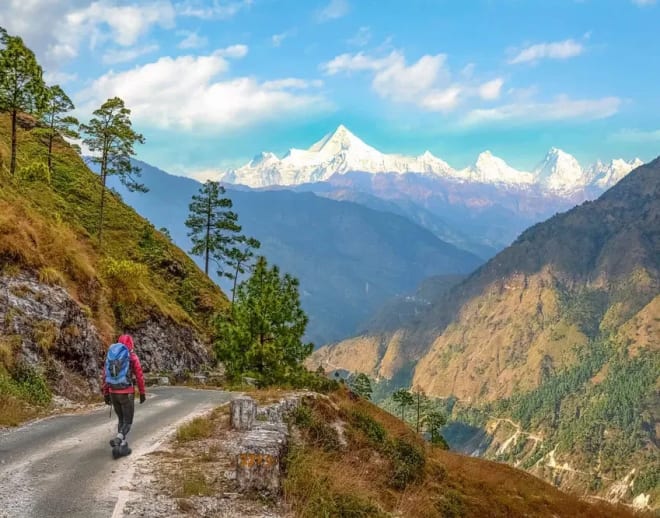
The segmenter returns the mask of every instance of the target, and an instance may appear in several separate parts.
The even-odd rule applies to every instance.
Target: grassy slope
[[[338,391],[325,400],[320,398],[306,403],[308,411],[297,411],[295,419],[301,434],[291,451],[285,488],[285,498],[299,517],[334,516],[387,516],[392,512],[395,516],[424,517],[474,516],[505,517],[521,516],[596,517],[634,516],[629,510],[602,503],[592,505],[561,492],[537,478],[502,464],[468,457],[429,446],[400,420],[364,400],[352,401],[345,391]],[[392,455],[392,445],[396,440],[410,445],[423,455],[423,465],[414,461],[414,455]],[[342,427],[346,446],[338,446],[337,425]],[[405,472],[410,480],[404,489],[395,486]]]
[[[8,173],[10,142],[9,119],[4,113],[0,118],[0,273],[10,274],[25,270],[34,272],[45,282],[62,284],[76,301],[86,308],[105,341],[126,326],[135,326],[152,316],[165,316],[180,324],[192,327],[202,336],[207,334],[208,319],[215,311],[227,306],[227,299],[186,255],[133,210],[109,192],[106,198],[106,219],[103,248],[99,248],[95,238],[100,190],[97,176],[90,172],[76,152],[64,142],[57,140],[54,146],[54,172],[49,181],[45,173],[46,148],[30,130],[31,120],[23,117],[19,136],[18,173],[16,178],[11,178]],[[14,351],[11,338],[0,334],[0,375],[10,365]],[[122,265],[121,260],[132,261]]]

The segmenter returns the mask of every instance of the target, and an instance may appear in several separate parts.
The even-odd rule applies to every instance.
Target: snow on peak
[[[544,159],[535,169],[533,173],[536,181],[548,190],[555,193],[562,194],[570,194],[587,186],[589,182],[589,175],[580,165],[575,157],[557,148],[554,147],[549,150]]]
[[[292,148],[281,158],[270,152],[260,153],[244,166],[227,171],[220,177],[221,181],[255,187],[266,187],[276,185],[296,185],[330,180],[335,175],[353,172],[406,174],[411,173],[423,174],[456,181],[493,184],[501,187],[526,188],[535,186],[554,195],[569,196],[589,186],[605,189],[613,185],[635,168],[643,163],[638,159],[629,162],[618,159],[605,164],[598,162],[584,170],[573,156],[557,148],[551,148],[541,163],[531,172],[517,170],[489,151],[482,152],[473,165],[461,170],[456,170],[428,150],[417,156],[382,153],[356,136],[343,125],[339,126],[307,149]]]
[[[479,154],[474,165],[462,171],[462,174],[467,180],[482,183],[510,184],[517,185],[524,185],[533,183],[533,175],[527,172],[517,170],[509,165],[502,159],[494,155],[488,150]]]
[[[588,169],[592,182],[601,189],[606,189],[614,185],[630,172],[643,164],[642,160],[635,158],[634,160],[628,161],[621,159],[615,159],[607,164],[598,161]]]

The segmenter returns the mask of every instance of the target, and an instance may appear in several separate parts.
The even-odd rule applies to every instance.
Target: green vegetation
[[[47,164],[49,173],[53,172],[52,159],[52,155],[53,143],[58,136],[77,140],[80,136],[77,130],[80,124],[75,117],[65,114],[73,110],[75,107],[73,103],[59,85],[55,85],[46,88],[46,101],[44,109],[40,114],[40,121],[43,126],[36,128],[35,131],[46,138],[48,152],[47,157]]]
[[[9,112],[11,117],[11,142],[10,175],[15,175],[17,162],[18,132],[18,116],[20,112],[35,114],[43,107],[46,96],[46,88],[43,78],[43,71],[33,52],[24,45],[20,37],[9,35],[4,28],[0,27],[0,111]]]
[[[269,267],[265,258],[259,257],[251,277],[239,285],[236,299],[233,305],[230,319],[219,321],[216,351],[218,359],[224,362],[229,377],[237,380],[244,376],[254,377],[262,386],[280,383],[291,383],[305,376],[306,372],[302,364],[305,358],[311,354],[314,345],[302,343],[302,339],[307,323],[307,317],[300,306],[297,280],[286,273],[283,277],[276,266]]]
[[[371,400],[372,390],[371,381],[367,375],[363,373],[359,373],[356,375],[352,375],[348,380],[348,384],[350,388],[353,392],[359,396],[368,400]]]
[[[393,401],[398,404],[401,415],[401,420],[405,422],[405,411],[406,407],[413,405],[414,401],[413,395],[407,390],[402,388],[395,392],[392,396]]]

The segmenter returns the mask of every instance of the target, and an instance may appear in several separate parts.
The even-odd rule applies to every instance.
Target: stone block
[[[257,405],[255,400],[247,396],[244,396],[233,399],[230,405],[231,427],[236,430],[248,430],[252,429],[256,417]]]
[[[287,440],[286,431],[280,430],[259,428],[248,432],[241,442],[236,462],[236,481],[241,491],[254,490],[275,495],[279,493],[281,486],[282,463],[286,452]]]

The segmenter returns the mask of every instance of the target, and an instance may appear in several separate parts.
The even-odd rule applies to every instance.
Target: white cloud
[[[584,45],[571,39],[566,40],[557,42],[535,44],[518,51],[515,56],[508,61],[509,64],[534,63],[542,59],[566,59],[580,55],[584,52]]]
[[[399,51],[394,51],[383,57],[374,57],[361,52],[354,54],[343,54],[320,66],[327,75],[365,71],[373,73],[371,87],[380,97],[398,102],[411,103],[431,111],[446,111],[455,107],[460,101],[463,95],[471,95],[470,89],[464,85],[452,84],[449,70],[446,65],[446,54],[423,55],[416,63],[408,64],[403,54]]]
[[[225,57],[239,57],[247,51],[247,47],[236,45],[205,56],[162,57],[155,62],[117,73],[111,71],[94,81],[90,87],[77,96],[83,112],[89,113],[106,99],[115,95],[121,97],[132,111],[132,117],[136,123],[162,128],[197,129],[217,129],[243,127],[265,120],[276,120],[285,117],[295,117],[327,110],[329,103],[318,93],[313,91],[314,83],[308,85],[304,93],[299,91],[304,84],[293,78],[286,78],[275,81],[260,82],[250,77],[223,78],[219,77],[228,71],[229,64]]]
[[[274,47],[278,47],[281,46],[282,42],[287,38],[289,34],[286,32],[281,33],[275,34],[271,36],[271,42]]]
[[[137,57],[154,52],[159,49],[158,45],[154,44],[138,47],[124,49],[111,49],[105,52],[102,58],[103,64],[114,64],[128,62],[135,60]]]
[[[213,0],[209,3],[201,0],[184,0],[176,4],[175,7],[177,14],[187,17],[192,17],[204,19],[227,19],[232,17],[242,10],[248,8],[253,4],[253,0]]]
[[[355,35],[347,40],[347,44],[358,47],[363,47],[368,44],[372,36],[370,28],[367,26],[361,26]]]
[[[320,10],[317,16],[318,21],[324,22],[340,18],[346,15],[350,11],[350,6],[347,0],[331,0],[324,8]]]
[[[632,0],[633,3],[639,6],[647,6],[652,5],[656,3],[656,0]]]
[[[44,78],[45,82],[49,85],[57,84],[61,85],[77,80],[79,76],[75,73],[70,73],[62,72],[56,71],[58,72],[44,72]]]
[[[504,81],[502,78],[497,78],[490,81],[483,83],[478,89],[480,97],[485,100],[494,100],[500,97],[501,91]]]
[[[218,50],[214,54],[222,57],[233,58],[237,59],[246,56],[248,52],[248,47],[243,44],[237,44]]]
[[[113,0],[60,0],[56,1],[44,0],[1,0],[0,5],[0,21],[10,33],[21,35],[29,47],[33,49],[46,68],[54,67],[77,56],[81,47],[85,42],[92,48],[109,41],[123,47],[132,47],[154,26],[169,28],[174,27],[175,13],[170,0],[147,0],[131,5],[119,5]]]
[[[620,141],[636,143],[649,143],[660,142],[660,129],[654,130],[624,129],[622,129],[612,135],[612,139]]]
[[[566,96],[559,96],[554,100],[546,102],[532,101],[513,103],[489,109],[475,109],[469,112],[462,120],[462,125],[469,126],[507,122],[515,124],[543,121],[554,121],[575,119],[580,120],[593,120],[606,118],[616,114],[621,104],[621,99],[614,97],[606,97],[598,99],[571,99]]]
[[[184,39],[180,41],[177,47],[181,49],[194,49],[204,47],[209,43],[206,37],[201,36],[195,32],[191,31],[178,31],[177,34],[184,37]]]

